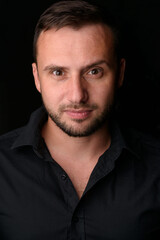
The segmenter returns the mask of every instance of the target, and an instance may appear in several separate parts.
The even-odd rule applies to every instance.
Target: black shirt
[[[112,132],[112,139],[110,148],[99,158],[98,162],[91,175],[87,186],[80,201],[71,181],[65,172],[51,157],[40,135],[40,129],[46,118],[45,111],[41,108],[32,114],[31,118],[27,126],[4,135],[0,139],[0,239],[3,240],[115,240],[138,240],[149,239],[151,240],[160,239],[160,148],[159,144],[151,138],[145,137],[143,135],[127,131],[122,132],[118,126],[114,125]]]

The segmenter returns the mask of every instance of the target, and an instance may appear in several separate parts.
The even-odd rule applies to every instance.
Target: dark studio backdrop
[[[96,0],[109,8],[119,16],[123,27],[124,47],[127,66],[124,85],[120,92],[120,97],[118,109],[118,118],[125,124],[142,131],[146,132],[150,132],[157,136],[160,136],[160,26],[160,8],[158,0],[112,0],[104,1]],[[40,1],[36,0],[32,1],[11,1],[0,2],[0,14],[1,18],[0,25],[0,42],[1,47],[0,56],[1,61],[0,78],[0,134],[4,133],[27,123],[31,112],[41,105],[41,99],[39,94],[36,90],[34,84],[31,67],[32,59],[32,46],[33,34],[36,23],[41,13],[55,1]]]

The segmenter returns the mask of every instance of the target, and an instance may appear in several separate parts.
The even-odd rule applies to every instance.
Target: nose
[[[84,78],[79,76],[75,76],[70,79],[69,87],[68,96],[69,101],[73,103],[85,103],[87,102],[89,97],[88,93],[87,84],[85,83],[85,79],[82,79]]]

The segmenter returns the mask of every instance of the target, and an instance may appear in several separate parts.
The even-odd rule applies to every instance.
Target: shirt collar
[[[130,129],[124,129],[124,127],[120,127],[118,123],[114,120],[113,121],[111,124],[111,148],[117,149],[116,153],[117,152],[122,152],[123,149],[127,150],[129,152],[135,156],[139,158],[139,154],[136,148],[135,147],[136,145],[138,145],[133,142],[135,138],[133,135],[135,134],[133,133],[132,132],[131,134]]]
[[[22,128],[22,130],[16,139],[11,148],[13,149],[25,146],[32,146],[36,151],[40,151],[38,150],[41,149],[43,140],[41,136],[41,129],[44,123],[47,119],[47,115],[43,106],[32,113],[30,119],[28,123],[25,127]]]
[[[41,136],[41,129],[47,119],[47,114],[43,106],[39,108],[31,114],[30,120],[26,126],[22,128],[22,130],[16,139],[11,148],[13,149],[25,146],[32,146],[37,155],[41,156],[42,158],[42,151],[41,151],[44,145],[43,139]],[[126,134],[123,135],[121,130],[117,122],[113,120],[111,124],[111,144],[110,149],[114,149],[115,155],[119,153],[124,149],[125,149],[136,156],[136,157],[140,157],[139,156],[135,150],[134,151],[133,146],[134,145],[130,144],[130,138],[129,140],[127,136],[126,138]]]

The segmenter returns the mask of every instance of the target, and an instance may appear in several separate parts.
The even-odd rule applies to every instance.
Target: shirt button
[[[64,173],[62,176],[61,174],[61,178],[64,182],[65,181],[67,177]]]

